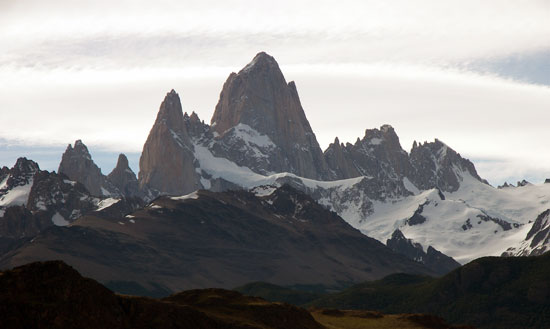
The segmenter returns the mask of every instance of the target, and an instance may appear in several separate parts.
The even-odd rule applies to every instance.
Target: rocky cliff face
[[[35,174],[39,171],[39,167],[36,162],[23,158],[19,158],[11,169],[4,167],[0,173],[0,217],[2,217],[2,212],[7,208],[11,206],[25,206],[27,203],[29,194],[33,184]]]
[[[359,167],[358,169],[352,160],[352,156],[350,153],[350,149],[352,149],[353,145],[349,143],[345,145],[339,141],[338,137],[336,137],[333,143],[332,142],[324,152],[324,157],[328,167],[333,176],[338,179],[343,179],[347,178],[358,177],[362,175]],[[357,143],[360,143],[359,138]]]
[[[368,190],[362,191],[377,200],[410,196],[418,191],[437,188],[444,192],[457,190],[464,172],[481,181],[472,163],[439,141],[414,146],[410,155],[401,147],[399,139],[394,129],[389,124],[376,129],[366,129],[364,137],[353,144],[341,144],[338,139],[322,153],[300,103],[294,83],[287,83],[275,59],[264,53],[259,53],[247,66],[237,73],[232,73],[224,85],[210,126],[201,121],[195,113],[190,116],[183,113],[178,95],[172,90],[166,97],[161,106],[154,125],[145,144],[140,163],[139,185],[141,189],[153,189],[157,194],[185,194],[200,188],[219,190],[249,186],[234,176],[241,168],[266,176],[288,171],[300,177],[327,180],[368,177]]]
[[[137,196],[140,195],[139,184],[136,176],[134,172],[130,169],[127,157],[123,154],[120,154],[116,166],[111,173],[107,176],[109,180],[121,193],[123,195],[127,197]]]
[[[419,145],[415,142],[409,155],[403,150],[394,129],[387,124],[377,129],[367,129],[364,138],[353,144],[349,143],[345,145],[336,142],[330,145],[324,153],[327,162],[331,171],[337,178],[342,179],[360,176],[368,176],[376,178],[381,184],[394,191],[394,196],[407,195],[407,191],[403,183],[404,178],[412,183],[418,190],[428,190],[434,188],[447,192],[452,192],[458,189],[464,173],[468,173],[477,180],[483,181],[478,175],[474,166],[469,160],[462,158],[459,154],[437,139],[433,142]]]
[[[120,196],[120,192],[102,173],[99,167],[94,162],[86,146],[81,140],[76,140],[73,147],[70,143],[62,156],[62,160],[59,166],[58,172],[67,176],[70,179],[82,183],[91,194],[98,197],[107,196]]]
[[[388,125],[384,125],[378,129],[366,129],[364,138],[357,140],[355,144],[338,145],[338,143],[334,143],[330,145],[324,154],[331,171],[337,178],[342,179],[364,176],[371,177],[377,181],[382,188],[383,194],[380,199],[384,199],[388,196],[405,196],[410,194],[403,184],[403,179],[412,175],[413,171],[407,154],[402,148],[397,135],[392,127]]]
[[[125,196],[138,196],[150,201],[160,195],[184,195],[199,189],[222,191],[233,189],[250,189],[262,185],[280,186],[287,184],[313,197],[317,202],[341,215],[353,226],[383,241],[389,237],[395,228],[404,229],[402,225],[430,226],[440,213],[436,202],[427,206],[426,212],[421,207],[432,193],[439,194],[438,200],[444,200],[446,192],[457,191],[464,178],[468,175],[481,182],[473,164],[438,140],[432,143],[414,144],[410,154],[403,150],[395,130],[387,124],[377,129],[367,129],[364,136],[353,144],[343,144],[337,139],[322,153],[300,103],[295,84],[287,83],[276,61],[266,53],[260,53],[241,71],[231,74],[224,85],[210,125],[206,124],[194,113],[189,115],[183,111],[178,94],[173,90],[167,94],[159,109],[155,122],[144,145],[140,161],[140,170],[137,182],[124,157],[120,157],[117,166],[108,177],[103,176],[84,145],[80,141],[68,146],[59,169],[98,195],[118,193]],[[444,218],[459,226],[465,225],[464,232],[474,234],[466,224],[477,225],[465,214],[461,217]],[[445,207],[460,207],[477,214],[477,206],[456,202],[444,202]],[[378,222],[375,229],[369,222],[385,219],[384,213],[396,214],[384,223]],[[401,211],[393,212],[390,204],[400,204]],[[5,176],[6,169],[0,169],[0,178]],[[392,229],[380,229],[386,226]]]
[[[186,123],[189,119],[185,120],[179,96],[173,89],[166,96],[161,105],[155,122],[144,145],[140,160],[139,185],[141,189],[149,189],[164,194],[185,194],[202,187],[196,172],[196,167],[193,144]]]
[[[483,181],[479,176],[473,164],[468,160],[463,158],[455,151],[442,142],[436,139],[434,142],[419,144],[414,143],[410,155],[410,159],[411,163],[414,168],[414,175],[410,178],[419,189],[437,188],[443,191],[450,192],[456,191],[460,186],[463,174],[467,173],[479,181]]]
[[[344,145],[338,139],[322,154],[302,108],[294,84],[287,83],[276,61],[266,53],[260,53],[241,71],[231,74],[224,85],[210,125],[206,124],[193,112],[190,116],[183,112],[179,97],[175,91],[168,93],[160,108],[154,125],[145,144],[140,161],[139,185],[141,190],[154,191],[148,195],[148,201],[159,195],[183,195],[202,188],[217,191],[236,189],[249,189],[262,185],[289,185],[312,196],[316,201],[341,215],[353,226],[384,241],[390,236],[394,229],[403,225],[418,223],[414,220],[405,222],[425,200],[422,194],[430,195],[434,189],[442,200],[445,192],[456,191],[465,177],[469,175],[483,184],[472,164],[441,142],[415,144],[410,154],[403,150],[394,128],[386,124],[377,129],[367,129],[363,138]],[[371,230],[369,220],[383,217],[376,209],[383,209],[388,202],[406,205],[404,211],[388,221],[397,221],[391,230]],[[467,219],[452,217],[462,225]],[[418,218],[431,216],[420,212]],[[454,207],[454,203],[445,203],[446,207]],[[463,206],[474,212],[468,204]],[[387,225],[378,223],[378,228]]]
[[[440,252],[431,246],[429,246],[425,252],[422,245],[406,238],[401,231],[398,229],[393,232],[391,239],[387,240],[386,245],[391,249],[406,256],[411,259],[424,265],[440,275],[443,275],[461,266],[451,257],[450,257]]]
[[[9,249],[21,241],[33,237],[45,228],[55,225],[60,226],[67,225],[84,214],[96,209],[99,199],[92,197],[85,187],[81,184],[70,180],[64,175],[40,170],[38,164],[25,158],[19,158],[13,168],[9,169],[0,183],[0,253]]]
[[[550,209],[549,209],[538,215],[526,237],[518,246],[511,247],[502,254],[502,256],[537,256],[547,252],[550,248]]]
[[[254,171],[264,174],[270,172],[290,172],[302,177],[318,179],[328,177],[327,168],[319,145],[302,108],[296,87],[294,82],[287,83],[275,59],[265,53],[259,53],[247,66],[237,73],[232,73],[224,85],[211,122],[212,129],[226,145],[219,150],[230,154],[238,152],[245,143],[258,151],[250,157],[235,157],[239,165],[246,165]],[[252,157],[253,163],[247,163]]]

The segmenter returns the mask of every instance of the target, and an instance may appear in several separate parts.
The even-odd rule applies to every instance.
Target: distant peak
[[[15,166],[19,171],[24,172],[35,172],[39,170],[39,167],[37,163],[24,157],[21,157],[17,159]]]
[[[269,58],[274,58],[265,52],[263,51],[262,51],[258,53],[257,53],[255,57],[256,58],[266,57]]]
[[[169,103],[171,104],[175,102],[178,103],[180,102],[179,94],[173,89],[171,91],[166,94],[164,101]]]
[[[160,123],[169,125],[168,126],[172,129],[179,132],[182,127],[184,119],[183,112],[179,95],[173,89],[167,93],[165,98],[161,104],[157,115],[156,124]]]
[[[193,111],[190,116],[190,120],[194,122],[196,122],[200,121],[199,116]]]
[[[396,229],[392,234],[392,239],[395,240],[402,240],[406,239],[403,233],[398,229]]]
[[[124,169],[129,168],[129,163],[127,158],[124,153],[119,154],[119,155],[116,167],[118,168],[122,168]]]
[[[521,187],[525,186],[532,185],[530,182],[524,179],[522,181],[518,181],[516,185],[517,187]]]
[[[385,124],[381,126],[380,129],[383,132],[393,131],[394,129],[391,125],[387,124]]]
[[[263,61],[267,62],[271,62],[276,63],[276,62],[273,56],[270,55],[265,52],[261,51],[263,52],[260,52],[254,57],[253,62],[263,62]]]
[[[76,153],[80,154],[89,155],[89,152],[86,145],[83,143],[81,139],[79,139],[74,142],[74,147],[71,147],[70,143],[67,148],[66,152],[69,151],[69,152],[73,151]]]
[[[260,52],[254,57],[252,61],[245,66],[239,73],[244,72],[249,72],[256,68],[275,66],[278,68],[278,64],[275,59],[275,58],[271,56],[264,52]]]

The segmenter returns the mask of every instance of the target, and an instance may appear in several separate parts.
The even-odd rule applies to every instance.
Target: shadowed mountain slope
[[[109,208],[82,218],[68,227],[54,227],[43,232],[29,243],[5,255],[0,263],[3,269],[39,260],[62,259],[85,275],[93,278],[120,292],[160,296],[186,289],[212,287],[229,288],[255,281],[267,281],[284,285],[305,284],[339,288],[353,283],[380,278],[395,272],[434,274],[422,265],[394,252],[379,242],[360,233],[334,213],[322,207],[306,195],[287,185],[260,196],[244,191],[213,192],[203,191],[180,197],[161,197],[142,209],[123,217],[109,215]]]

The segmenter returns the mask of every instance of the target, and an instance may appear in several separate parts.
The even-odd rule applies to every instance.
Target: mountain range
[[[44,171],[32,160],[19,158],[13,168],[0,168],[0,265],[5,268],[36,260],[62,258],[82,272],[121,291],[161,294],[191,287],[216,286],[227,287],[252,281],[267,280],[286,285],[319,284],[336,287],[403,271],[433,275],[440,275],[481,256],[540,254],[548,249],[550,184],[534,185],[526,182],[494,188],[478,175],[474,164],[441,141],[414,143],[408,152],[403,149],[394,128],[389,125],[367,130],[354,144],[340,142],[337,137],[323,152],[307,119],[294,82],[287,82],[274,58],[262,51],[238,73],[231,73],[224,84],[209,125],[195,114],[184,113],[178,93],[173,90],[166,94],[143,148],[137,176],[130,168],[126,156],[120,155],[115,170],[104,176],[81,139],[69,145],[64,153],[57,173]],[[163,261],[155,259],[160,255],[171,255]]]

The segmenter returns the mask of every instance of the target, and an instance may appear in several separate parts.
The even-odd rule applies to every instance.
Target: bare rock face
[[[415,173],[412,177],[413,183],[420,189],[438,188],[443,191],[450,192],[456,191],[460,186],[464,173],[468,173],[474,178],[480,181],[483,181],[478,174],[472,162],[463,158],[455,151],[442,142],[437,139],[434,142],[419,144],[414,143],[410,155],[410,160]]]
[[[334,142],[330,144],[326,150],[325,149],[324,155],[327,165],[333,176],[339,179],[357,177],[361,176],[359,169],[355,166],[351,160],[352,156],[350,153],[350,150],[353,146],[349,143],[345,145],[339,141],[338,137],[336,137]]]
[[[324,155],[333,174],[339,179],[344,179],[362,176],[372,177],[381,187],[379,199],[384,199],[384,195],[387,196],[391,195],[395,196],[410,195],[409,191],[403,186],[403,179],[411,175],[413,171],[406,152],[402,148],[397,135],[392,127],[388,125],[384,125],[378,129],[366,129],[364,138],[357,140],[355,144],[348,143],[345,145],[339,144],[337,139],[334,144],[330,144]]]
[[[140,159],[139,185],[142,190],[147,189],[154,190],[162,194],[184,194],[189,193],[201,187],[199,178],[195,170],[196,166],[194,154],[194,149],[182,110],[180,99],[178,94],[173,90],[166,95],[161,105],[155,122],[144,145]],[[187,121],[191,119],[187,115]]]
[[[211,121],[212,130],[222,139],[227,139],[225,147],[217,152],[234,153],[244,145],[235,145],[234,139],[239,139],[256,148],[258,156],[249,164],[245,158],[234,157],[236,162],[240,165],[246,165],[253,170],[262,174],[270,172],[291,172],[299,176],[316,179],[327,178],[328,174],[327,168],[319,145],[302,108],[296,87],[294,82],[287,83],[277,63],[274,58],[262,52],[256,55],[252,61],[238,73],[232,73],[225,83]]]
[[[346,146],[346,152],[348,160],[360,175],[382,178],[390,178],[395,180],[399,180],[403,177],[410,175],[412,169],[408,160],[408,156],[401,146],[397,135],[392,127],[388,125],[384,125],[378,129],[367,129],[362,140],[358,140],[354,145],[350,144]],[[350,178],[342,174],[340,178]]]
[[[26,185],[32,184],[32,180],[34,176],[40,169],[37,163],[24,157],[20,157],[22,158],[18,158],[13,168],[10,169],[6,167],[2,168],[0,179],[0,197],[2,197],[2,191],[7,192],[17,187],[22,187]]]
[[[479,177],[473,164],[469,160],[462,158],[459,154],[437,139],[431,143],[418,144],[414,143],[410,154],[403,150],[394,129],[388,125],[384,125],[378,129],[367,129],[363,138],[354,144],[348,143],[344,146],[338,142],[331,144],[324,153],[325,158],[332,174],[339,179],[343,179],[361,176],[369,176],[377,180],[381,186],[385,186],[387,191],[393,190],[392,194],[396,196],[408,194],[403,183],[405,178],[419,190],[425,190],[436,188],[446,192],[456,191],[459,187],[465,173],[470,174],[473,178],[486,183]]]
[[[22,241],[34,237],[42,230],[53,225],[64,226],[72,222],[84,214],[95,210],[98,199],[91,196],[87,189],[81,184],[75,181],[70,181],[65,175],[41,170],[36,162],[23,158],[19,158],[13,168],[9,169],[0,180],[0,253],[5,252]]]
[[[23,157],[17,159],[15,164],[11,169],[4,166],[0,172],[0,218],[5,217],[8,208],[16,206],[23,206],[27,205],[30,192],[32,188],[35,174],[40,171],[38,163]],[[0,230],[0,236],[2,236],[1,228]]]
[[[429,246],[426,252],[424,250],[421,244],[415,242],[410,239],[407,239],[399,229],[396,229],[393,233],[391,239],[387,240],[386,244],[388,247],[396,252],[400,253],[417,262],[423,264],[438,274],[441,275],[445,274],[461,266],[451,257],[450,257],[440,252],[431,246]]]
[[[501,256],[536,256],[544,254],[550,250],[550,209],[547,210],[538,215],[526,237],[518,246],[508,248]]]
[[[129,197],[135,196],[139,195],[139,184],[136,176],[134,172],[130,169],[127,157],[123,154],[120,154],[116,166],[111,173],[107,176],[109,180],[113,183],[124,196]]]
[[[94,162],[85,144],[80,140],[76,140],[73,147],[70,143],[62,156],[62,160],[59,166],[58,172],[67,176],[70,179],[82,183],[91,194],[95,196],[118,196],[121,194],[113,184],[109,182],[105,175],[102,174],[101,170]]]
[[[4,166],[1,168],[0,169],[0,182],[4,181],[5,178],[9,175],[9,171],[10,169],[8,167]]]

